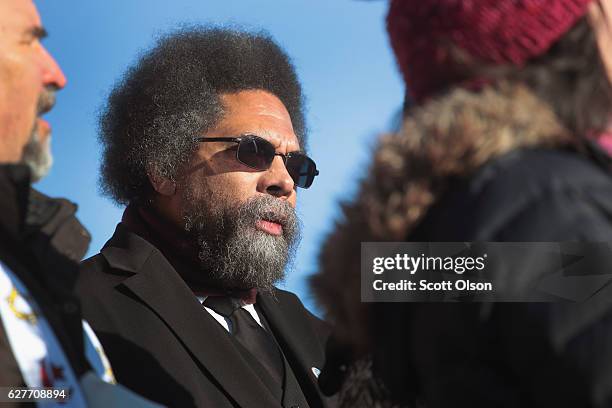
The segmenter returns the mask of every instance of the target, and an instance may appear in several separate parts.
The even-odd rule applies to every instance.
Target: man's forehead
[[[287,143],[293,150],[299,148],[299,142],[294,132],[290,116],[284,104],[275,96],[265,91],[257,90],[248,90],[230,94],[222,94],[220,97],[225,109],[223,118],[219,124],[218,131],[236,135],[244,133],[254,133],[267,139],[277,146]]]
[[[37,10],[34,4],[31,0],[0,0],[0,30],[5,34],[15,29],[17,35],[26,34],[36,28],[41,28],[42,24]]]
[[[254,126],[249,130],[236,133],[236,137],[243,134],[251,134],[259,136],[271,142],[274,146],[278,148],[287,145],[287,151],[293,151],[300,150],[300,145],[299,141],[293,132],[289,133],[281,133],[271,129],[267,127],[259,126]]]

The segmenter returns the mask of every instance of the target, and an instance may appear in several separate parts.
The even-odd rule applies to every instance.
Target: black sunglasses
[[[296,185],[302,188],[309,188],[313,182],[315,177],[319,174],[314,161],[305,154],[297,152],[291,152],[285,155],[277,152],[274,146],[267,140],[259,136],[247,134],[239,137],[199,137],[195,139],[198,142],[231,142],[238,143],[236,154],[236,159],[240,162],[251,168],[258,170],[267,170],[271,165],[275,156],[281,156],[289,174]]]

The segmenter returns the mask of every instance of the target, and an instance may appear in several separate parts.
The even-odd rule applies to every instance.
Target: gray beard
[[[23,149],[21,163],[26,165],[30,168],[31,174],[31,181],[35,182],[39,181],[47,175],[53,163],[52,155],[49,147],[51,136],[49,136],[47,143],[41,142],[38,132],[38,127],[35,125],[33,129],[29,140]]]
[[[187,194],[185,202],[191,203],[184,215],[184,227],[198,248],[198,256],[202,272],[206,274],[205,279],[222,288],[229,289],[245,289],[256,288],[261,291],[271,291],[275,285],[284,280],[287,266],[291,265],[300,239],[300,225],[294,210],[289,204],[271,196],[256,197],[236,207],[230,207],[224,202],[215,202],[212,198],[213,194],[208,194],[206,199],[197,199],[192,192]],[[276,221],[283,225],[283,235],[275,236],[255,228],[256,222],[262,219]]]

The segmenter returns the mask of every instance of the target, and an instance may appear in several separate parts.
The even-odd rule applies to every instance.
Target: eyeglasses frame
[[[246,138],[255,138],[260,139],[270,144],[272,143],[260,136],[252,134],[245,134],[240,136],[234,137],[199,137],[195,138],[195,142],[228,142],[239,143]],[[302,153],[298,152],[290,152],[287,154],[279,153],[275,152],[274,155],[279,156],[283,159],[284,164],[286,168],[287,159],[291,157],[292,153],[301,155],[305,157],[313,163],[315,167],[315,171],[313,177],[313,182],[315,177],[319,175],[319,171],[316,167],[316,163],[308,156]],[[248,164],[239,159],[237,149],[236,154],[236,160],[242,164],[250,168],[261,171],[266,170]]]

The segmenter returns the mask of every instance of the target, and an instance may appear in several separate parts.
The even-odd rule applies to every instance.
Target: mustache
[[[37,114],[41,115],[50,111],[54,106],[56,102],[56,93],[58,89],[53,86],[47,86],[43,91],[40,96],[38,100],[37,109]]]
[[[279,199],[266,196],[262,197],[253,198],[243,205],[239,212],[239,216],[244,219],[257,220],[265,220],[274,222],[283,226],[284,228],[289,227],[293,230],[296,226],[297,220],[297,216],[293,207],[288,203]]]

